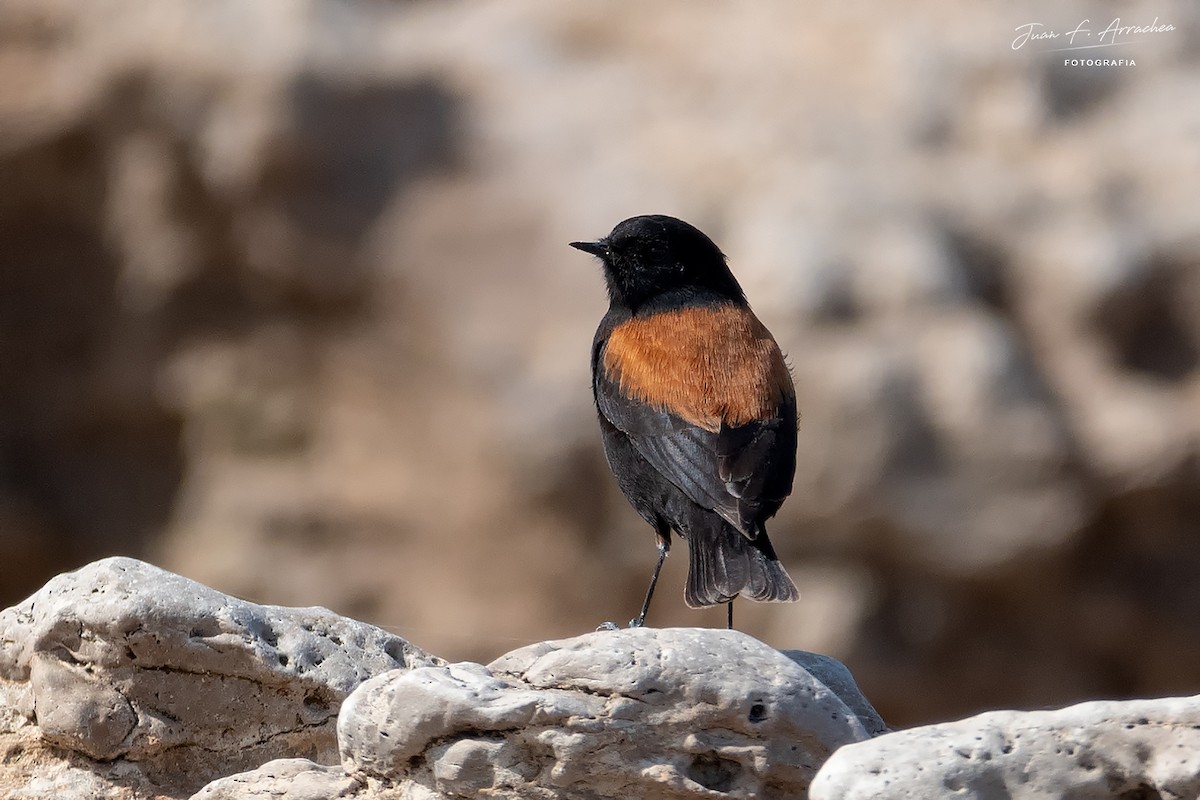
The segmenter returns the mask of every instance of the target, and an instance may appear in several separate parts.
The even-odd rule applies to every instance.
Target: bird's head
[[[721,299],[739,303],[745,303],[743,291],[727,266],[725,256],[709,237],[692,225],[670,216],[647,215],[634,217],[621,222],[606,236],[593,242],[572,242],[571,246],[600,258],[603,263],[611,303],[636,311],[643,306],[675,306]]]

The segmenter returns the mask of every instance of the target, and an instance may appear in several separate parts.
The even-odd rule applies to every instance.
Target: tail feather
[[[689,607],[698,608],[722,604],[739,595],[756,601],[775,602],[789,602],[799,599],[798,590],[778,560],[765,531],[761,530],[752,542],[721,518],[692,527],[688,532],[689,570],[685,592],[685,602]]]

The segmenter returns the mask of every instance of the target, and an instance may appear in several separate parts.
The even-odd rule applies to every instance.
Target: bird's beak
[[[608,245],[606,241],[602,239],[594,242],[571,242],[570,246],[587,253],[603,258],[608,252]]]

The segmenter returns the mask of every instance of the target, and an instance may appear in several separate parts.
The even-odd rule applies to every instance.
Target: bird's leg
[[[727,606],[727,629],[732,630],[734,629],[733,620],[733,599],[729,599]]]
[[[660,534],[658,538],[658,558],[639,616],[629,622],[629,628],[639,628],[643,626],[664,561],[669,551],[669,541]]]

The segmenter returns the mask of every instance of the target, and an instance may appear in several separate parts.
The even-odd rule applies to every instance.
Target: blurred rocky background
[[[803,414],[796,489],[771,531],[804,597],[792,607],[739,605],[739,626],[779,647],[823,651],[844,660],[891,725],[950,718],[978,709],[1200,691],[1200,20],[1192,1],[969,4],[931,0],[908,5],[759,3],[349,2],[326,0],[6,0],[0,7],[0,606],[17,602],[55,573],[107,554],[131,554],[257,602],[324,606],[383,626],[442,656],[486,661],[525,642],[579,633],[635,615],[654,557],[653,535],[620,498],[603,462],[588,389],[588,345],[606,303],[597,264],[565,246],[637,213],[674,213],[706,229],[723,247],[757,311],[791,356]],[[1172,23],[1177,30],[1067,56],[1134,58],[1136,67],[1063,67],[1062,41],[1012,46],[1016,26],[1038,20],[1062,32],[1089,18],[1097,30],[1118,16],[1127,24]],[[681,600],[686,559],[675,556],[651,615],[653,625],[722,625],[724,611],[688,612]]]

